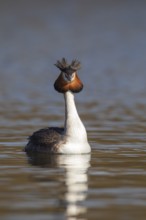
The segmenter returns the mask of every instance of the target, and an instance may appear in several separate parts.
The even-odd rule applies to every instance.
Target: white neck
[[[74,95],[69,91],[68,91],[64,94],[65,102],[65,124],[64,141],[65,141],[61,147],[60,147],[58,152],[60,153],[67,154],[78,154],[89,153],[91,150],[90,146],[88,143],[86,131],[84,126],[83,123],[82,123],[77,111],[74,100]]]
[[[74,94],[69,91],[64,94],[65,102],[65,135],[66,135],[68,140],[71,141],[75,142],[80,141],[87,141],[87,136],[85,128],[78,114],[75,104],[74,99]]]

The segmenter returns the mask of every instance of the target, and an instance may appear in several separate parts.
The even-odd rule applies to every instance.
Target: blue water
[[[4,220],[36,219],[60,219],[93,219],[108,220],[112,219],[145,220],[146,212],[146,116],[146,75],[145,71],[146,55],[145,41],[146,37],[146,1],[91,1],[87,0],[71,1],[67,0],[57,1],[13,1],[0,1],[0,85],[1,89],[0,98],[1,127],[0,150],[0,218]],[[70,61],[75,58],[80,59],[82,66],[79,75],[84,84],[84,90],[75,96],[78,111],[87,129],[89,141],[92,147],[92,155],[63,156],[26,155],[22,150],[27,142],[27,137],[35,130],[48,126],[62,126],[64,119],[64,101],[62,95],[54,91],[53,84],[59,73],[54,64],[56,60],[65,57]]]

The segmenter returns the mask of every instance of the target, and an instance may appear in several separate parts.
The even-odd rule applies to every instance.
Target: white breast
[[[67,143],[59,148],[59,153],[68,154],[83,154],[90,153],[91,151],[90,145],[86,142],[87,143],[81,143],[71,142],[67,142]]]
[[[88,142],[86,130],[78,114],[75,104],[74,99],[74,95],[69,91],[65,93],[65,144],[61,145],[59,149],[59,153],[70,154],[78,154],[89,153],[92,151]]]

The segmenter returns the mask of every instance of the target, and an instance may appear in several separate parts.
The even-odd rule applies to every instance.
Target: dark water
[[[146,5],[145,1],[91,1],[87,0],[71,1],[35,1],[0,1],[0,84],[1,88],[0,99],[1,126],[0,153],[0,219],[7,220],[33,219],[37,220],[56,219],[90,219],[111,220],[115,219],[124,220],[146,220],[146,72]],[[82,63],[82,68],[79,74],[85,85],[84,91],[76,95],[77,108],[88,132],[89,141],[92,147],[91,155],[62,156],[26,155],[22,150],[26,143],[28,135],[40,128],[48,126],[62,126],[64,118],[64,102],[62,96],[54,91],[53,84],[59,72],[53,64],[64,56],[70,60],[77,57]]]

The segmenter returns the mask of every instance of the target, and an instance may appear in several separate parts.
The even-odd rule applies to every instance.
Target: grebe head
[[[68,64],[65,58],[62,58],[62,60],[57,62],[55,65],[57,67],[61,70],[61,72],[59,76],[55,82],[54,85],[55,90],[56,90],[61,93],[66,93],[64,92],[70,91],[74,93],[80,92],[83,88],[83,85],[77,74],[77,70],[79,70],[81,66],[79,61],[75,60],[72,61],[71,64]]]

